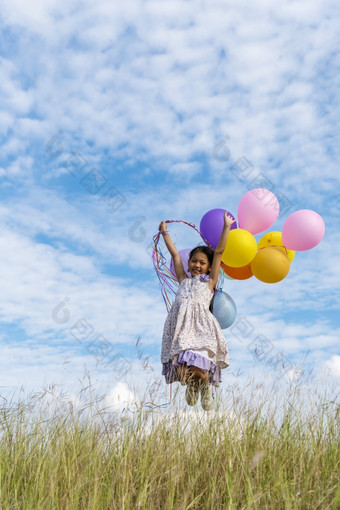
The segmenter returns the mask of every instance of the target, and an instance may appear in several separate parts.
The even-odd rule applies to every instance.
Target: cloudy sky
[[[150,244],[161,219],[179,219],[199,225],[203,215],[213,208],[224,208],[236,215],[239,202],[249,189],[263,187],[272,190],[280,200],[280,216],[271,230],[280,231],[286,218],[297,209],[311,209],[321,214],[327,228],[323,241],[312,250],[296,253],[287,278],[271,286],[252,278],[245,281],[225,280],[223,288],[235,300],[239,314],[233,330],[224,330],[230,349],[231,366],[224,374],[224,387],[240,374],[269,372],[274,379],[285,377],[299,365],[338,382],[340,375],[339,262],[339,194],[340,14],[336,0],[253,1],[135,1],[124,2],[77,0],[61,3],[56,0],[2,0],[0,14],[1,32],[0,81],[1,97],[0,306],[0,367],[2,392],[58,384],[76,392],[85,374],[90,374],[93,384],[104,385],[113,396],[116,388],[144,387],[160,380],[160,342],[166,312],[150,256]],[[179,223],[170,227],[179,249],[194,247],[201,240],[194,230]],[[262,339],[266,348],[260,356],[255,356],[254,345]],[[239,162],[247,162],[249,171],[236,171]]]

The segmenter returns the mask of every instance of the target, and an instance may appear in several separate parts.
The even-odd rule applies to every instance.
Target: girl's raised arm
[[[221,261],[221,257],[227,244],[227,240],[231,225],[236,221],[229,215],[227,210],[224,215],[224,224],[222,232],[220,238],[216,247],[214,251],[214,256],[212,264],[210,274],[209,287],[212,291],[214,289],[217,283]]]
[[[162,221],[159,226],[159,230],[163,236],[166,245],[172,257],[175,271],[178,282],[181,283],[187,276],[186,272],[185,272],[181,258],[177,249],[171,238],[169,233],[167,229],[167,223],[164,221]]]

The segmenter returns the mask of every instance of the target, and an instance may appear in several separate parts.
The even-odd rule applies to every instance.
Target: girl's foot
[[[213,393],[212,386],[211,384],[206,384],[201,386],[200,391],[201,389],[201,404],[202,408],[206,411],[211,411],[214,407]]]
[[[198,400],[199,396],[200,385],[199,385],[198,381],[193,380],[188,382],[185,396],[187,404],[191,406],[192,406],[196,405]]]

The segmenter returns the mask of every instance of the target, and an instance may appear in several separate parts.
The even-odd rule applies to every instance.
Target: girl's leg
[[[201,403],[202,407],[205,411],[209,411],[213,409],[215,406],[214,399],[213,401],[213,396],[212,385],[210,384],[205,384],[201,386]]]
[[[201,369],[201,368],[195,366],[192,366],[188,367],[189,370],[192,378],[202,383],[207,383],[209,379],[209,371]]]
[[[209,372],[193,365],[189,366],[183,364],[177,367],[177,373],[181,383],[186,384],[190,381],[197,381],[203,383],[207,383],[209,379]]]
[[[190,377],[189,369],[190,368],[183,364],[178,366],[177,365],[176,371],[177,369],[177,374],[182,385],[183,384],[187,384],[188,381]]]

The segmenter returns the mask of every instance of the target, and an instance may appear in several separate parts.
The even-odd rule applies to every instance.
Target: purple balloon
[[[191,278],[191,275],[188,269],[188,262],[190,253],[192,249],[188,248],[190,249],[183,249],[179,251],[179,255],[180,255],[183,265],[183,267],[187,275],[187,276]],[[171,258],[170,266],[170,270],[176,278],[177,279],[174,267],[173,259]]]
[[[200,231],[203,236],[209,241],[213,248],[216,248],[223,229],[224,223],[224,217],[225,209],[214,209],[207,212],[202,218],[200,224]],[[232,225],[231,229],[237,228],[236,220]],[[229,215],[234,219],[236,218],[228,211]]]

